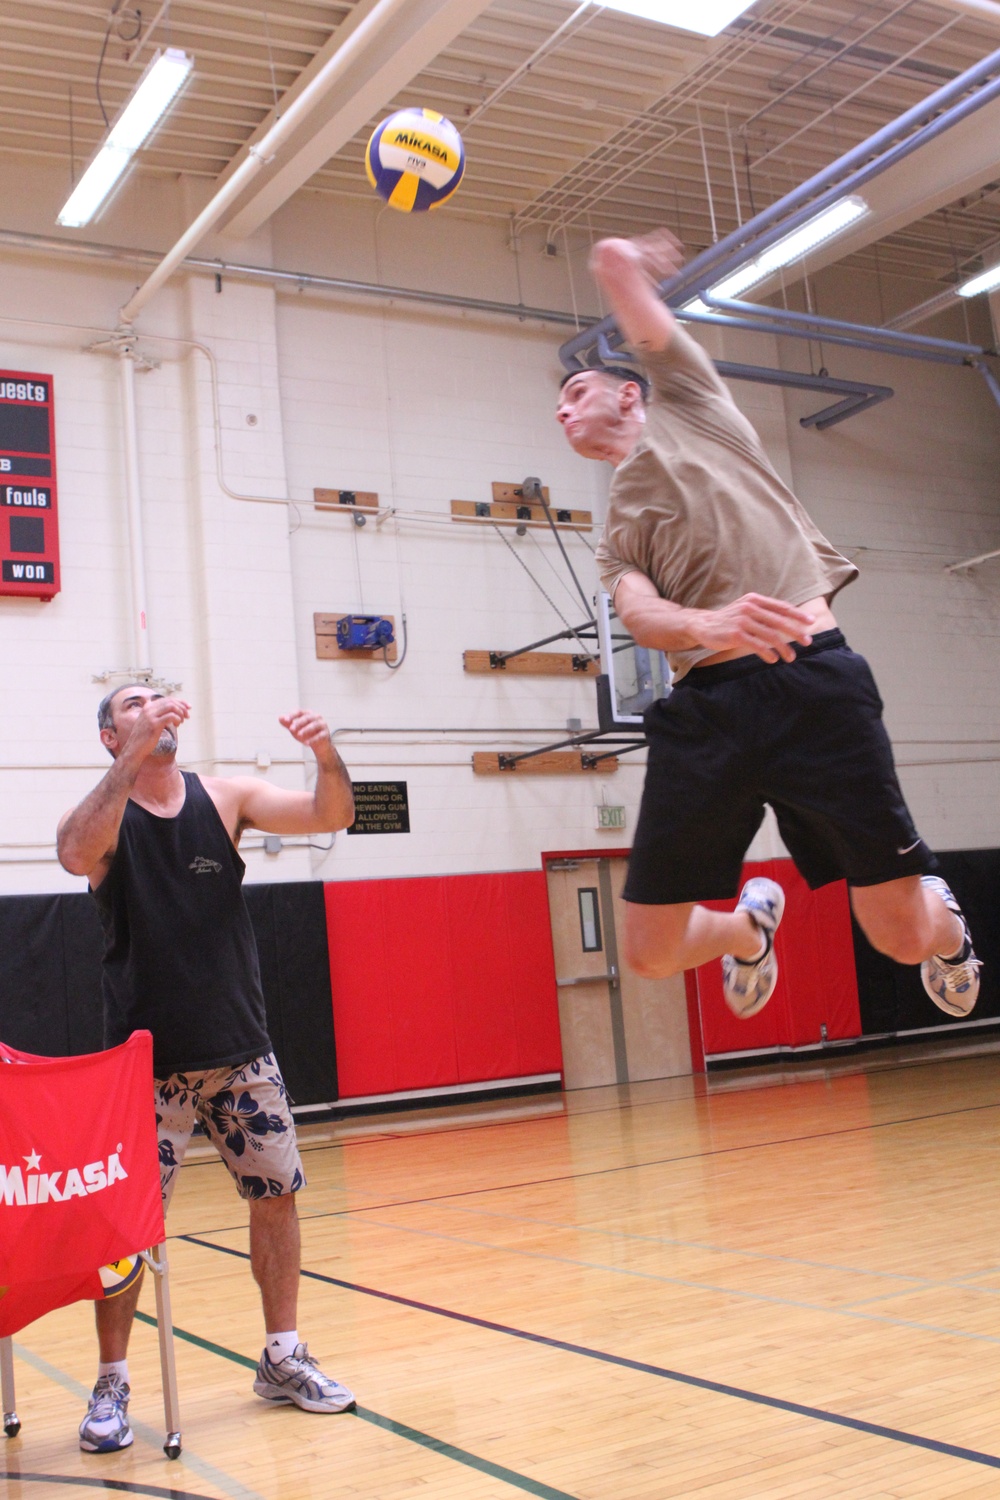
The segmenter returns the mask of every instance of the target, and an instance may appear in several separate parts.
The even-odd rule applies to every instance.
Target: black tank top
[[[121,824],[117,848],[106,876],[94,893],[105,929],[103,980],[105,1047],[119,1044],[138,1027],[152,1031],[156,1078],[240,1063],[270,1051],[256,945],[241,887],[245,866],[199,776],[184,771],[185,801],[176,817],[159,817],[129,799]]]

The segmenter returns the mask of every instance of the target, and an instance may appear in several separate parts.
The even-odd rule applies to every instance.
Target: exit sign
[[[0,370],[0,595],[51,599],[60,589],[52,376]]]
[[[611,806],[602,804],[595,807],[595,826],[597,830],[611,830],[620,831],[626,828],[626,810],[624,806]]]

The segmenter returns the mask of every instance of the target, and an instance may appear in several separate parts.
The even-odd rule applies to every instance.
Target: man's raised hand
[[[662,228],[635,238],[631,242],[638,255],[640,265],[656,286],[677,274],[685,262],[685,252],[680,240],[668,229]]]
[[[297,741],[307,746],[314,754],[320,763],[331,762],[336,758],[333,748],[328,725],[321,715],[300,709],[289,714],[280,716],[279,721]]]
[[[181,723],[189,718],[190,706],[186,701],[171,697],[159,697],[146,700],[136,714],[122,755],[129,760],[143,760],[155,751],[164,731],[168,731],[175,741],[172,748],[176,748],[176,732]]]

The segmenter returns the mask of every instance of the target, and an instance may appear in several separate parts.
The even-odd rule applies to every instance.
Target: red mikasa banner
[[[0,1045],[0,1338],[9,1335],[49,1310],[75,1300],[102,1296],[98,1268],[164,1240],[152,1079],[152,1038],[144,1030],[110,1051],[69,1058],[41,1058]]]

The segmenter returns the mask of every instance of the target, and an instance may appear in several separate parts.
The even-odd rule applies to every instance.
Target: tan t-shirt
[[[612,596],[623,575],[637,570],[653,580],[662,598],[688,608],[718,608],[752,591],[795,605],[823,596],[828,599],[858,575],[858,569],[832,547],[773,468],[753,427],[740,412],[706,352],[678,326],[666,351],[642,359],[653,388],[643,434],[628,457],[617,467],[611,486],[607,521],[596,555],[602,584]],[[675,680],[713,652],[710,647],[668,652]]]

